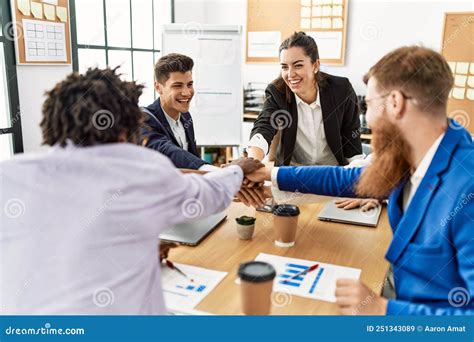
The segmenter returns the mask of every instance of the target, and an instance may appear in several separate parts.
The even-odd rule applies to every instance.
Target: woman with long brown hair
[[[363,157],[359,131],[360,122],[356,95],[348,79],[321,72],[318,48],[314,39],[303,32],[296,32],[284,41],[279,48],[281,75],[267,87],[264,106],[253,127],[248,150],[249,157],[261,160],[265,157],[276,134],[280,131],[281,133],[276,155],[275,165],[347,165],[351,160]]]

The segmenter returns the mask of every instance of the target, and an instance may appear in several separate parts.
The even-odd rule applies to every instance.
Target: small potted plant
[[[243,216],[236,218],[236,220],[237,233],[238,233],[240,239],[247,240],[252,238],[254,233],[255,224],[256,218],[254,217],[246,216]]]

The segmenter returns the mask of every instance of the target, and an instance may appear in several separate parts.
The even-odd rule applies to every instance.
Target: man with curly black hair
[[[137,105],[138,99],[142,92],[144,86],[129,82],[122,81],[117,74],[115,69],[89,69],[84,76],[74,72],[47,93],[47,97],[43,105],[43,118],[40,125],[42,129],[43,143],[49,145],[59,144],[64,147],[69,139],[74,145],[89,146],[104,143],[110,143],[127,140],[134,143],[138,142],[138,134],[141,123],[142,113]]]
[[[45,153],[16,156],[0,164],[0,178],[2,182],[1,206],[6,212],[0,219],[0,267],[2,275],[1,300],[3,314],[164,314],[165,310],[161,288],[159,260],[157,249],[158,236],[165,228],[188,219],[206,216],[224,210],[239,190],[244,176],[264,165],[252,159],[238,160],[228,167],[206,175],[181,174],[167,157],[155,151],[136,145],[142,118],[137,102],[143,86],[121,80],[115,69],[90,69],[84,74],[73,73],[46,94],[41,125],[44,143],[54,147]]]

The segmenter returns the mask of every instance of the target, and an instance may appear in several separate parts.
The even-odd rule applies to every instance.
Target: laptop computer
[[[225,212],[221,212],[202,219],[190,221],[171,227],[160,234],[159,238],[162,240],[168,241],[190,246],[196,246],[225,220],[227,216]]]
[[[372,227],[376,227],[381,213],[381,206],[374,208],[364,212],[358,208],[351,209],[347,210],[337,207],[333,200],[331,200],[325,205],[318,215],[318,219],[323,221],[327,221],[352,224]]]

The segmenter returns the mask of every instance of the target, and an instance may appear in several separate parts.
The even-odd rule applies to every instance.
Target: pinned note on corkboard
[[[450,93],[448,103],[448,115],[453,118],[474,134],[474,12],[458,12],[456,13],[445,13],[441,53],[446,59],[453,73],[454,79],[454,86]]]
[[[71,64],[71,58],[70,25],[68,0],[11,0],[12,8],[12,15],[15,33],[15,47],[17,64],[23,65],[36,64]]]

